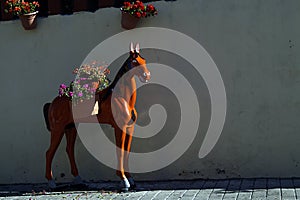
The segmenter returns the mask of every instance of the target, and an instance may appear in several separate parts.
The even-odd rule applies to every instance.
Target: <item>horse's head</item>
[[[128,59],[127,58],[128,63],[128,67],[131,72],[132,70],[133,75],[134,75],[138,76],[139,80],[144,83],[148,82],[149,81],[151,77],[150,72],[147,68],[146,64],[146,60],[142,57],[140,56],[139,49],[139,44],[136,45],[135,50],[133,47],[133,43],[131,43],[130,48],[130,55]]]

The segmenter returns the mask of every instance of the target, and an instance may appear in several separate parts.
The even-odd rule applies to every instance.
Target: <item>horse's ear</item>
[[[130,52],[133,53],[134,53],[134,49],[132,41],[130,44]]]
[[[140,51],[139,43],[137,43],[135,49],[135,50],[138,54]]]

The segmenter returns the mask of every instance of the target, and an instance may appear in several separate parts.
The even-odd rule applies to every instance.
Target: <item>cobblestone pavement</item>
[[[138,188],[134,191],[124,193],[120,193],[116,190],[119,185],[115,182],[87,183],[84,185],[78,185],[64,184],[60,185],[56,191],[49,191],[46,184],[28,185],[0,185],[0,199],[54,199],[109,199],[121,200],[125,199],[132,200],[160,200],[164,199],[171,200],[199,200],[247,200],[245,199],[258,200],[264,199],[273,200],[289,200],[300,199],[300,179],[275,179],[277,178],[265,179],[239,179],[217,180],[204,180],[182,181],[168,181],[146,182],[137,182]]]

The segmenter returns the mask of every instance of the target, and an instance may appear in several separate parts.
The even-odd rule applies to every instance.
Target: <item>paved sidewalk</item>
[[[169,181],[147,182],[137,182],[138,187],[135,192],[121,193],[117,192],[118,183],[114,182],[91,183],[87,183],[86,186],[82,185],[72,186],[69,184],[60,185],[57,191],[49,192],[46,184],[30,185],[0,185],[0,199],[70,199],[108,199],[123,200],[121,199],[136,200],[159,200],[163,199],[174,200],[178,199],[183,200],[242,200],[250,199],[257,200],[265,199],[272,200],[291,200],[300,199],[300,179],[277,179],[239,179],[217,180],[204,180],[182,181]]]

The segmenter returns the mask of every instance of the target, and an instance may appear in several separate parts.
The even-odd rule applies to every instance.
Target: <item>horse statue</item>
[[[135,108],[136,98],[136,82],[134,76],[137,76],[141,82],[145,83],[150,80],[150,73],[146,65],[146,60],[139,54],[139,43],[134,48],[131,42],[129,56],[118,72],[112,83],[106,88],[101,91],[95,93],[95,102],[98,101],[99,111],[96,115],[97,123],[109,124],[114,128],[117,153],[118,167],[116,174],[121,178],[121,191],[128,191],[136,186],[134,181],[129,172],[128,162],[134,128],[135,123],[137,119],[137,113]],[[67,142],[66,151],[70,162],[72,175],[76,178],[73,180],[79,182],[81,181],[75,160],[74,149],[77,132],[75,124],[82,122],[89,122],[88,116],[86,119],[78,119],[74,120],[72,112],[72,104],[70,103],[71,99],[65,96],[58,96],[50,103],[45,103],[43,110],[47,128],[51,133],[51,137],[50,146],[46,153],[46,177],[50,188],[55,188],[56,184],[53,178],[51,166],[54,155],[65,133]]]

